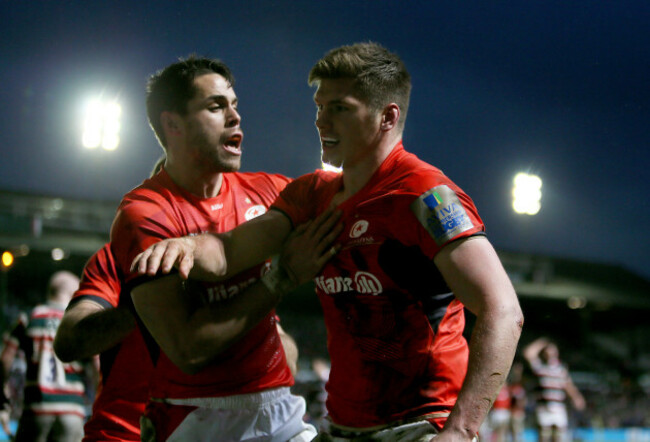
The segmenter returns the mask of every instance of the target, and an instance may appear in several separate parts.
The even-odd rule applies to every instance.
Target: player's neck
[[[343,202],[358,192],[366,185],[400,140],[402,135],[394,137],[388,137],[361,159],[353,164],[343,164],[343,170],[342,174],[343,180],[343,190],[335,197],[338,203]]]
[[[223,173],[218,173],[210,172],[193,167],[185,163],[174,163],[166,165],[165,169],[171,178],[177,185],[196,196],[203,198],[211,198],[217,196],[220,192],[223,181]]]

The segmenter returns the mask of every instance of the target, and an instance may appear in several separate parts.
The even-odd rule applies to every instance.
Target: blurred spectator
[[[586,406],[583,396],[575,386],[566,367],[560,362],[558,349],[556,345],[545,338],[539,338],[524,348],[524,356],[529,363],[537,383],[535,390],[536,396],[535,416],[538,429],[538,438],[539,442],[552,441],[563,441],[568,425],[568,415],[565,403],[567,394],[577,410],[583,410]]]
[[[480,439],[495,442],[505,442],[507,433],[510,423],[510,404],[511,400],[508,385],[504,384],[499,392],[485,421],[480,435]]]
[[[315,358],[312,362],[312,368],[316,376],[318,387],[309,405],[309,412],[312,417],[315,426],[320,427],[321,422],[327,415],[326,403],[327,397],[325,386],[329,378],[330,368],[330,363],[326,360],[322,358]]]
[[[527,394],[523,384],[523,371],[524,365],[520,362],[515,362],[511,369],[508,381],[508,387],[510,399],[510,431],[513,442],[522,442],[525,425],[527,398]]]
[[[47,303],[35,306],[28,320],[24,314],[13,329],[0,357],[2,362],[5,380],[20,350],[24,352],[27,364],[23,412],[20,418],[16,435],[16,441],[80,441],[83,435],[83,423],[85,415],[84,400],[83,364],[77,363],[64,364],[54,354],[52,344],[55,334],[68,302],[79,285],[79,278],[67,271],[59,271],[52,275],[48,283]]]
[[[519,362],[515,362],[512,367],[509,375],[505,383],[496,398],[485,422],[481,429],[480,439],[495,442],[506,442],[509,433],[513,442],[519,442],[523,440],[526,398],[526,392],[522,384],[523,365]]]
[[[8,396],[5,392],[6,388],[5,389],[3,384],[0,389],[0,424],[4,433],[10,437],[13,437],[12,431],[10,428],[10,421],[11,407],[10,400]]]

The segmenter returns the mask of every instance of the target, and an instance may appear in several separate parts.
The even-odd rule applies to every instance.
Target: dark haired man
[[[309,74],[309,83],[318,87],[314,96],[317,109],[316,125],[320,137],[323,161],[342,168],[342,174],[320,171],[300,177],[286,187],[269,212],[225,234],[167,240],[148,249],[133,262],[133,269],[150,274],[177,266],[183,277],[205,272],[217,276],[246,267],[277,251],[293,227],[333,207],[340,211],[344,229],[336,240],[340,251],[324,267],[314,282],[325,314],[331,363],[327,404],[331,425],[319,434],[320,440],[420,441],[472,440],[506,378],[524,322],[516,294],[495,252],[484,234],[484,226],[471,199],[439,170],[403,150],[402,136],[410,93],[410,75],[399,58],[376,43],[363,43],[334,49],[317,62]],[[272,291],[291,279],[295,263],[289,253],[272,271],[275,278],[267,281]],[[477,316],[469,348],[462,334],[464,326],[463,305]]]
[[[269,268],[262,260],[224,281],[216,283],[184,282],[176,275],[139,278],[129,270],[133,258],[152,244],[166,238],[229,230],[241,223],[264,213],[290,179],[282,176],[263,173],[239,173],[243,138],[233,77],[228,67],[218,60],[192,57],[179,61],[154,74],[149,80],[146,100],[149,122],[166,154],[164,166],[159,173],[124,196],[111,229],[111,246],[118,270],[123,274],[139,319],[153,339],[147,344],[156,362],[150,384],[150,397],[141,426],[143,440],[250,440],[299,441],[312,439],[316,430],[303,422],[305,400],[290,393],[293,378],[285,356],[274,310],[280,296],[271,296],[259,280]],[[297,240],[301,246],[319,233],[320,221],[310,229],[305,228]],[[310,263],[312,248],[308,247],[300,254]],[[328,256],[322,249],[315,254]]]

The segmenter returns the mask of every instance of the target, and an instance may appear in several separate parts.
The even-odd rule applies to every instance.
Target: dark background
[[[620,265],[646,277],[650,276],[650,245],[645,232],[650,221],[649,118],[650,3],[643,1],[474,1],[452,2],[408,1],[190,1],[0,1],[0,141],[0,189],[61,197],[118,201],[124,193],[141,182],[162,152],[147,125],[143,102],[145,80],[152,72],[191,52],[223,59],[234,71],[245,133],[243,170],[278,172],[295,177],[320,167],[319,145],[314,125],[313,90],[305,83],[308,70],[328,49],[344,44],[373,39],[401,55],[413,76],[413,96],[404,138],[406,148],[444,171],[473,197],[485,222],[490,240],[500,249],[531,252]],[[118,98],[123,107],[121,145],[114,153],[81,148],[81,111],[87,98],[99,95]],[[533,218],[514,214],[510,207],[511,179],[518,170],[536,173],[544,180],[541,212]]]

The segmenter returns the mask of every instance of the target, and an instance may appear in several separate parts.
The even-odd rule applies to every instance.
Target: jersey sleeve
[[[153,199],[140,198],[140,199],[133,198],[122,202],[119,208],[111,229],[111,247],[115,261],[117,271],[123,275],[125,283],[131,283],[138,275],[130,271],[130,267],[133,260],[139,253],[145,250],[151,245],[163,239],[183,236],[183,232],[173,216],[175,208],[165,207],[164,202]]]
[[[268,176],[277,193],[280,194],[285,188],[288,184],[292,182],[292,179],[282,175],[278,174],[269,174]]]
[[[109,308],[116,307],[119,302],[121,287],[120,280],[113,255],[110,248],[110,244],[106,244],[103,248],[96,252],[89,260],[84,268],[79,288],[73,296],[71,304],[83,299],[88,299],[97,302],[105,308]]]
[[[314,185],[316,178],[316,174],[308,174],[300,177],[288,184],[280,194],[270,208],[283,212],[291,221],[294,227],[316,216],[316,211],[317,207],[316,202],[318,197]]]
[[[406,231],[416,235],[413,239],[422,249],[429,258],[433,258],[443,247],[453,241],[463,238],[476,235],[484,235],[485,227],[471,198],[450,180],[444,177],[423,177],[415,198],[410,204],[409,208],[413,216],[409,217],[412,224]]]

